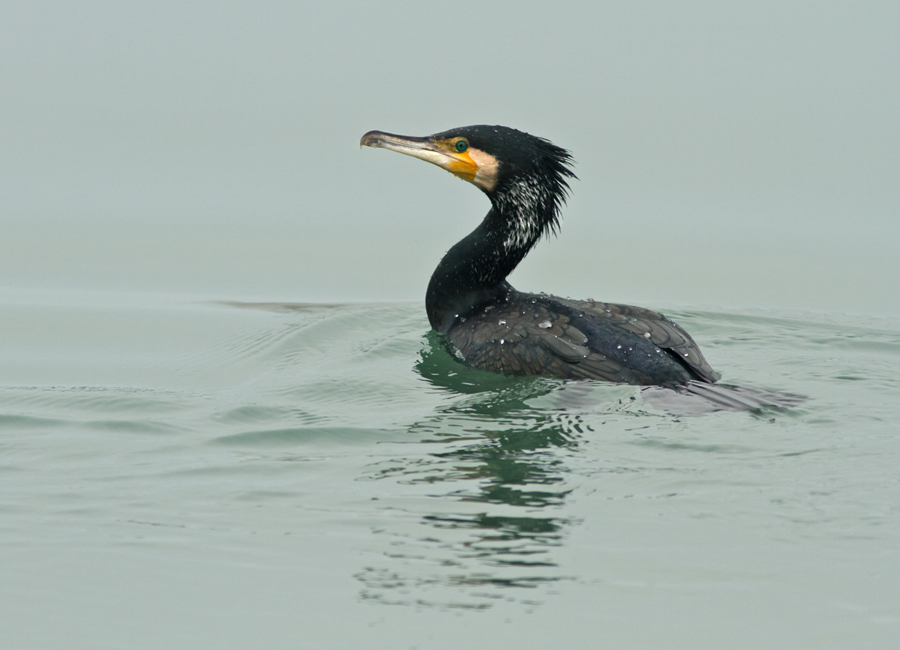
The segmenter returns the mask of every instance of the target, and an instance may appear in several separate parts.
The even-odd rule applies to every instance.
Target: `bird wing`
[[[546,296],[519,294],[516,299],[504,304],[491,306],[454,326],[448,333],[448,338],[457,355],[470,366],[488,371],[519,375],[548,374],[563,378],[587,378],[631,384],[683,384],[695,376],[712,384],[719,377],[705,360],[693,340],[684,330],[661,314],[642,308],[588,301],[575,301]]]
[[[623,329],[647,339],[662,350],[666,350],[683,365],[687,367],[697,378],[709,383],[715,383],[720,376],[705,359],[699,347],[688,333],[677,324],[660,313],[640,307],[599,302],[591,300],[584,301],[556,299],[562,304],[584,312],[597,319],[602,319]]]
[[[589,378],[620,383],[647,384],[655,383],[649,375],[630,369],[618,361],[590,347],[588,336],[575,325],[571,316],[557,311],[549,304],[518,301],[514,304],[497,306],[460,322],[448,332],[448,338],[457,355],[472,367],[493,372],[520,375],[544,374],[565,378]]]

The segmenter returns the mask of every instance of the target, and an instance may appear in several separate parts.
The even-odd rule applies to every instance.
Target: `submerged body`
[[[459,358],[472,367],[507,374],[525,375],[542,374],[563,378],[592,379],[642,385],[681,386],[693,380],[715,382],[718,378],[690,336],[676,324],[658,313],[642,308],[591,301],[577,301],[546,295],[524,294],[511,290],[508,300],[483,305],[467,317],[462,317],[446,333],[447,339]]]
[[[432,328],[445,335],[451,351],[469,367],[514,375],[550,375],[562,378],[585,378],[641,385],[657,385],[674,388],[696,383],[715,383],[719,376],[710,366],[691,337],[678,325],[658,313],[642,308],[591,301],[578,301],[541,294],[519,293],[505,280],[541,236],[558,229],[559,210],[569,188],[565,178],[573,177],[570,153],[546,140],[509,128],[497,126],[473,126],[460,128],[424,138],[401,136],[373,131],[362,137],[361,146],[385,148],[432,162],[479,187],[491,200],[491,209],[477,228],[449,250],[433,273],[426,296],[426,308]]]

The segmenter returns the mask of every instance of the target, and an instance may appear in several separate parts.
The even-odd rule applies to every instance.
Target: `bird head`
[[[456,128],[425,137],[403,136],[372,130],[362,137],[359,145],[392,150],[430,162],[473,184],[490,196],[500,193],[518,180],[525,178],[535,178],[555,195],[564,196],[568,188],[565,177],[575,177],[571,169],[571,157],[568,151],[546,140],[509,127],[478,125]]]

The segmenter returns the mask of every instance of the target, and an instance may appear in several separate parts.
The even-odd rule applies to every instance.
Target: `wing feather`
[[[494,372],[520,375],[541,374],[567,378],[587,378],[634,384],[684,384],[694,376],[712,384],[719,377],[705,360],[691,337],[679,326],[661,314],[642,308],[591,301],[575,301],[540,295],[516,294],[504,304],[490,306],[466,319],[461,319],[448,333],[449,344],[469,366]]]

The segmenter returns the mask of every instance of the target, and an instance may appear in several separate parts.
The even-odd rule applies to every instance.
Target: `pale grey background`
[[[433,167],[389,152],[357,149],[360,135],[372,128],[421,135],[471,123],[502,123],[544,136],[574,152],[578,175],[559,239],[542,243],[512,279],[524,289],[642,304],[777,308],[900,315],[900,5],[896,2],[453,2],[312,3],[308,2],[29,2],[0,3],[0,286],[16,288],[77,288],[186,293],[207,297],[304,301],[419,300],[439,255],[474,226],[488,207],[480,192]]]

